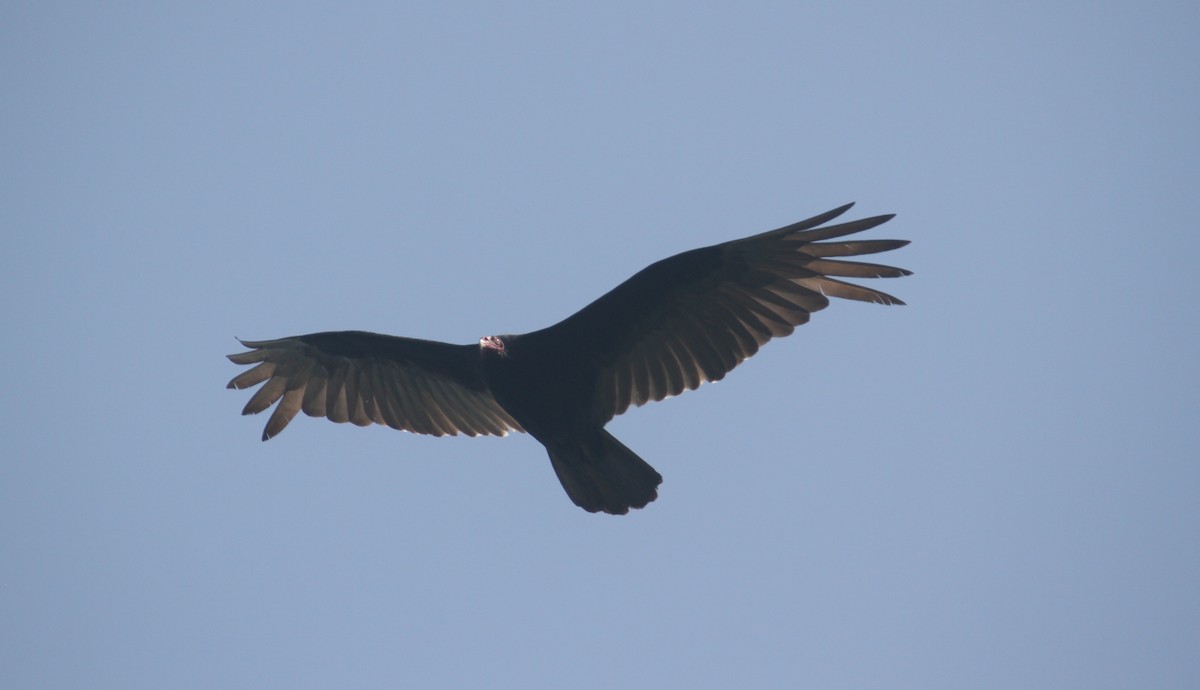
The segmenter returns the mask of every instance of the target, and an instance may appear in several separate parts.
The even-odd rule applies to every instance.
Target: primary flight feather
[[[909,244],[903,240],[831,241],[878,226],[894,216],[886,215],[821,227],[853,206],[849,204],[823,214],[762,234],[677,254],[652,264],[560,323],[528,334],[481,337],[478,344],[460,345],[356,331],[328,332],[261,341],[241,341],[250,351],[227,356],[238,365],[256,365],[233,378],[227,387],[239,389],[261,384],[242,412],[256,415],[278,402],[265,427],[263,441],[281,432],[298,412],[362,426],[376,423],[407,431],[435,435],[504,435],[511,431],[526,431],[545,446],[555,471],[571,501],[588,511],[622,514],[655,500],[662,475],[605,430],[606,423],[632,406],[666,398],[719,379],[772,338],[786,336],[834,297],[892,305],[904,302],[883,292],[839,279],[906,276],[909,270],[843,258],[889,251]]]

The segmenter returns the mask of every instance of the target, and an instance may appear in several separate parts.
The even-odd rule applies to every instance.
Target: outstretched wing
[[[770,232],[682,253],[651,265],[572,316],[551,327],[526,336],[546,347],[569,348],[590,363],[589,374],[595,376],[595,416],[604,422],[634,406],[671,396],[721,378],[772,338],[786,336],[835,297],[891,305],[904,302],[879,290],[844,282],[838,278],[898,277],[911,274],[905,269],[839,258],[889,251],[909,244],[902,240],[870,240],[821,242],[868,230],[894,217],[883,215],[821,228],[853,205],[848,205]]]
[[[258,364],[233,378],[226,387],[237,390],[266,382],[247,402],[242,414],[256,414],[279,402],[264,428],[263,441],[280,433],[298,412],[362,426],[376,423],[407,431],[435,435],[504,435],[509,431],[522,429],[493,399],[478,371],[478,346],[452,344],[353,331],[319,333],[265,341],[239,341],[251,351],[227,356],[238,365]]]

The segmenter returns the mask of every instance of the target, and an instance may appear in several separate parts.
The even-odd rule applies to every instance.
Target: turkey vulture
[[[227,356],[237,365],[257,365],[233,378],[227,388],[240,389],[264,383],[245,405],[242,414],[256,414],[279,402],[264,428],[263,441],[280,433],[298,412],[362,426],[377,423],[410,432],[437,435],[505,435],[510,431],[526,431],[544,445],[559,480],[572,502],[588,511],[621,514],[655,501],[662,475],[603,428],[607,422],[632,406],[657,401],[720,379],[772,338],[786,336],[835,297],[891,305],[904,303],[886,293],[837,279],[906,276],[911,272],[890,266],[838,259],[893,250],[908,244],[905,240],[824,241],[851,235],[882,224],[894,216],[882,215],[820,228],[852,207],[848,205],[776,230],[675,255],[652,264],[565,320],[533,333],[481,337],[479,344],[461,345],[355,331],[318,333],[264,341],[240,341],[249,351]]]

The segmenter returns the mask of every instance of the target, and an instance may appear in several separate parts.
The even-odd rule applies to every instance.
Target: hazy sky
[[[1200,380],[1196,202],[1200,171],[1200,7],[1193,3],[633,3],[358,3],[8,3],[0,11],[2,98],[0,353],[11,371],[0,399],[0,686],[7,688],[735,688],[1197,688],[1200,682]],[[718,383],[616,419],[608,428],[665,475],[658,502],[623,518],[583,513],[562,493],[541,446],[528,437],[438,439],[301,417],[269,444],[258,441],[264,419],[238,416],[249,394],[225,390],[236,340],[356,328],[455,342],[543,327],[563,318],[655,259],[779,226],[857,200],[847,217],[899,213],[869,237],[914,240],[887,258],[916,275],[882,284],[908,307],[837,303]]]

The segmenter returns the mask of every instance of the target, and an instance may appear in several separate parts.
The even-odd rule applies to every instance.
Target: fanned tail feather
[[[657,471],[605,430],[601,429],[597,433],[571,445],[547,444],[548,453],[555,471],[565,491],[575,504],[590,512],[603,512],[618,515],[627,513],[630,508],[641,508],[657,498],[657,488],[663,479]]]

